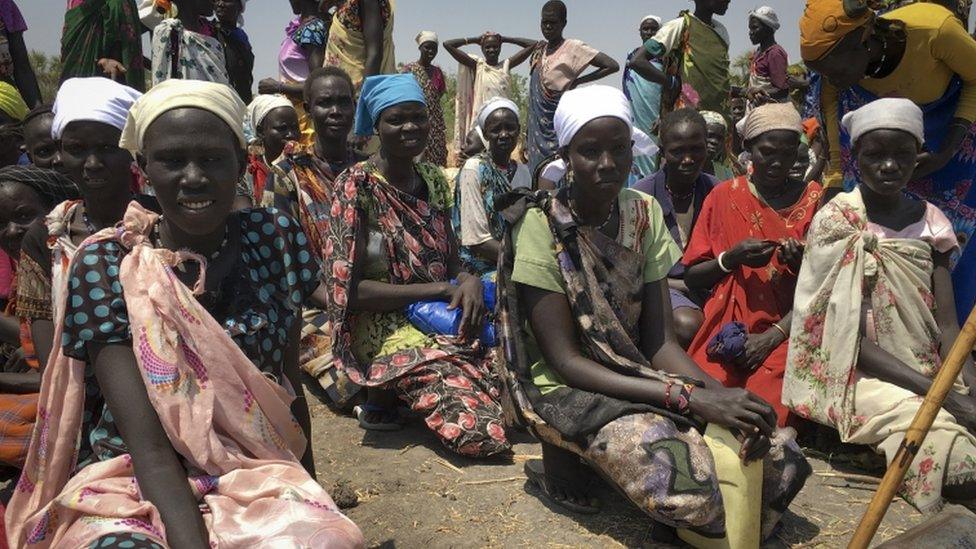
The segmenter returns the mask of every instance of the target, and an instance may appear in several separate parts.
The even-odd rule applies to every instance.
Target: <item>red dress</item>
[[[747,374],[740,373],[734,367],[710,361],[706,352],[707,345],[725,324],[734,321],[742,322],[750,333],[763,333],[791,311],[797,277],[774,255],[769,264],[757,269],[743,267],[722,279],[715,287],[704,308],[704,322],[689,349],[689,354],[704,371],[728,387],[742,387],[761,397],[775,408],[780,427],[787,423],[788,410],[781,402],[782,385],[787,355],[787,342],[780,343],[756,370]],[[779,240],[790,238],[803,241],[819,202],[822,189],[818,183],[811,182],[794,205],[779,211],[772,209],[752,192],[747,177],[739,177],[716,186],[705,200],[682,261],[687,266],[716,258],[722,252],[732,248],[744,239]]]

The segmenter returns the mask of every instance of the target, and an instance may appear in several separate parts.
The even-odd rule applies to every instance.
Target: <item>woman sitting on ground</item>
[[[484,316],[483,289],[480,279],[463,271],[450,221],[452,197],[446,180],[437,166],[413,160],[425,149],[430,126],[423,92],[412,75],[385,75],[366,78],[357,109],[356,132],[359,136],[379,135],[380,152],[345,171],[337,180],[323,262],[333,331],[333,354],[338,378],[329,391],[338,405],[346,405],[366,387],[366,402],[357,413],[364,429],[389,430],[399,428],[397,400],[406,402],[416,412],[424,413],[426,424],[450,450],[469,456],[490,456],[510,449],[503,427],[497,379],[491,367],[492,358],[476,340]],[[452,309],[461,307],[460,335],[436,337],[424,334],[412,325],[403,312],[406,306],[423,301],[447,301]]]
[[[692,417],[745,433],[739,458],[746,462],[762,460],[765,468],[762,533],[768,536],[810,472],[796,444],[783,433],[775,435],[775,413],[769,405],[743,389],[727,389],[701,371],[676,342],[672,330],[667,273],[681,255],[664,222],[659,205],[647,195],[623,187],[631,170],[633,130],[629,104],[619,89],[594,85],[565,93],[556,112],[555,126],[571,184],[553,197],[545,192],[527,196],[505,210],[506,218],[516,223],[505,243],[503,268],[499,273],[506,360],[525,358],[525,379],[516,385],[516,402],[526,395],[538,415],[563,439],[583,448],[582,456],[655,521],[721,538],[725,531],[725,514],[712,455]],[[548,441],[543,442],[543,464],[527,462],[525,474],[558,504],[576,512],[596,512],[578,457]],[[693,482],[694,488],[675,488],[677,483]],[[518,317],[526,318],[527,331]]]
[[[248,168],[238,193],[239,196],[249,198],[250,202],[246,207],[261,203],[269,179],[273,179],[271,166],[281,154],[287,142],[299,139],[300,135],[298,114],[290,100],[284,96],[258,94],[248,106],[245,118],[245,133],[249,140]],[[274,188],[273,181],[270,186]]]
[[[902,193],[913,174],[924,137],[922,110],[907,99],[880,99],[846,115],[842,122],[852,141],[860,177],[856,190],[836,197],[814,217],[807,240],[806,258],[799,274],[783,400],[797,414],[837,429],[843,442],[868,445],[891,462],[940,365],[959,332],[948,260],[958,245],[950,220],[934,205]],[[976,506],[976,371],[970,360],[945,401],[902,485],[902,495],[922,512],[939,509],[946,500]]]
[[[477,124],[488,143],[488,150],[467,161],[459,174],[455,188],[452,224],[461,244],[459,251],[462,261],[481,275],[496,270],[498,254],[505,229],[505,223],[495,209],[495,198],[515,188],[531,188],[531,175],[527,167],[511,158],[521,131],[517,105],[508,99],[494,98],[485,104],[477,119]]]
[[[14,269],[10,300],[0,311],[0,401],[0,465],[21,467],[26,457],[31,434],[37,413],[38,394],[41,378],[29,339],[24,339],[24,328],[18,320],[18,295],[29,290],[34,282],[29,274],[24,277],[26,264],[22,261],[13,264]],[[61,201],[77,197],[77,188],[68,178],[57,172],[33,167],[9,166],[0,169],[0,248],[10,257],[21,256],[26,237],[35,225],[43,227],[44,216]]]
[[[719,182],[716,178],[704,172],[703,167],[707,161],[706,120],[692,108],[681,108],[665,115],[661,121],[660,138],[663,154],[663,167],[658,172],[634,185],[633,189],[652,195],[661,207],[664,222],[679,248],[683,251],[699,218],[705,198]],[[687,349],[697,333],[704,319],[701,308],[702,296],[692,294],[684,280],[686,268],[679,262],[674,265],[668,274],[668,282],[673,318],[673,329],[682,348]]]
[[[245,168],[243,104],[230,87],[202,81],[171,80],[154,87],[131,108],[120,145],[134,153],[157,193],[164,215],[154,215],[133,202],[118,229],[105,229],[90,237],[72,261],[64,310],[58,316],[54,340],[61,344],[46,368],[41,390],[39,418],[26,465],[6,517],[12,546],[40,543],[69,547],[204,547],[229,543],[251,545],[282,543],[306,546],[363,546],[359,529],[341,514],[299,459],[312,466],[300,423],[307,427],[307,409],[275,381],[296,387],[299,306],[317,283],[317,270],[298,224],[274,209],[232,210],[235,187]]]
[[[41,209],[38,221],[30,224],[23,236],[17,271],[16,293],[13,311],[19,323],[20,346],[27,365],[34,370],[19,374],[22,390],[4,389],[13,392],[31,391],[32,406],[23,406],[21,414],[27,427],[23,434],[19,459],[21,464],[27,453],[31,427],[34,422],[41,376],[36,370],[46,367],[53,344],[54,331],[53,306],[61,306],[66,291],[69,264],[81,242],[99,229],[113,226],[120,221],[130,199],[132,155],[117,145],[130,106],[141,94],[133,89],[102,77],[68,79],[60,87],[54,107],[58,113],[48,127],[56,141],[64,143],[67,149],[58,153],[65,175],[39,170],[22,172],[26,182],[38,184],[47,180],[44,189],[60,189],[54,201]],[[8,432],[0,435],[5,442],[16,438]],[[79,191],[83,200],[77,200]]]
[[[685,281],[691,290],[711,294],[704,307],[704,322],[688,351],[704,371],[729,387],[742,387],[760,396],[776,409],[779,426],[787,424],[788,410],[780,403],[794,290],[803,252],[803,240],[821,196],[821,187],[816,183],[806,184],[788,175],[795,162],[802,127],[799,114],[790,103],[772,103],[749,111],[744,121],[743,139],[752,156],[752,174],[725,182],[715,188],[706,200],[682,261],[687,267]]]

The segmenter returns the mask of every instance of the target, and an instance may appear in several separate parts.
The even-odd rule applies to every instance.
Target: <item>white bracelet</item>
[[[719,267],[723,272],[727,274],[732,272],[732,269],[727,268],[723,263],[723,258],[727,252],[723,252],[718,255],[717,262]]]

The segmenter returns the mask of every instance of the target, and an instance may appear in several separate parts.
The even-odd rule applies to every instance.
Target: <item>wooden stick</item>
[[[514,481],[524,480],[528,477],[522,476],[515,476],[504,478],[469,481],[460,482],[461,485],[481,485],[497,483],[509,482]]]
[[[972,351],[976,342],[976,309],[974,307],[943,363],[912,422],[902,443],[887,470],[876,492],[849,543],[849,549],[867,549],[899,488],[909,467],[913,461],[944,402],[958,377],[967,358]]]

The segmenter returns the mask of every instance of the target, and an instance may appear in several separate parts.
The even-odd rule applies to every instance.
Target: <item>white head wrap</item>
[[[235,134],[242,149],[246,147],[246,141],[243,130],[244,113],[246,108],[236,92],[227,85],[205,81],[193,80],[170,79],[154,86],[131,107],[121,137],[119,146],[135,153],[142,150],[144,137],[148,128],[159,116],[171,110],[181,108],[198,108],[213,113],[226,123]]]
[[[780,23],[776,13],[770,6],[762,6],[750,12],[749,16],[759,20],[774,30],[778,30],[780,27]]]
[[[651,20],[655,21],[659,26],[662,24],[662,18],[658,16],[654,15],[647,15],[641,19],[640,24],[643,25],[646,21]]]
[[[500,109],[507,109],[513,112],[518,119],[519,115],[519,110],[517,105],[512,101],[506,98],[496,96],[490,99],[484,104],[479,112],[477,119],[477,124],[479,128],[483,130],[484,125],[487,119],[491,114]]]
[[[91,121],[100,122],[121,129],[125,126],[127,115],[134,102],[144,95],[134,89],[103,77],[90,77],[86,78],[69,78],[59,88],[52,110],[54,117],[52,128],[52,138],[60,139],[66,126],[74,121]]]
[[[437,34],[432,31],[421,31],[415,38],[417,44],[420,45],[426,42],[430,42],[439,43]]]
[[[631,128],[634,156],[647,156],[655,154],[658,148],[651,138],[641,130],[633,127],[633,118],[630,104],[626,97],[619,89],[604,85],[593,85],[570,90],[562,95],[554,116],[554,126],[560,148],[568,146],[576,134],[588,123],[597,118],[610,117],[617,118],[623,121]],[[552,181],[558,181],[565,173],[567,167],[564,161],[560,160],[549,165],[545,170],[543,176]]]
[[[924,131],[923,112],[913,101],[901,98],[882,98],[869,103],[854,111],[847,113],[842,120],[842,126],[850,135],[851,143],[855,144],[865,134],[878,129],[887,129],[904,131],[914,136],[920,145],[924,142]]]
[[[747,141],[769,131],[782,130],[792,131],[802,135],[803,131],[802,120],[799,113],[791,103],[770,103],[751,109],[736,127],[743,139]]]
[[[294,110],[294,106],[291,101],[282,95],[261,94],[254,96],[252,101],[247,107],[244,120],[244,133],[249,143],[257,139],[257,130],[266,116],[272,111],[278,108],[289,108]]]

